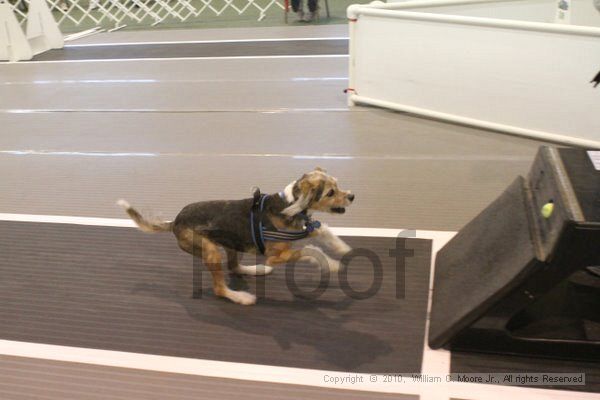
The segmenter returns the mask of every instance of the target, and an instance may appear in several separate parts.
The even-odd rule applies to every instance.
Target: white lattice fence
[[[283,0],[142,0],[46,0],[60,27],[67,25],[72,26],[86,26],[120,27],[130,24],[139,24],[156,25],[166,20],[184,22],[204,17],[209,18],[229,13],[240,15],[246,14],[255,16],[261,21],[270,10],[276,12],[284,9]],[[0,3],[5,2],[10,4],[19,21],[22,25],[26,22],[29,0],[0,0]]]

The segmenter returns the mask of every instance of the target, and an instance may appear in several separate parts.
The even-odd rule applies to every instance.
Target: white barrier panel
[[[385,9],[412,9],[416,11],[466,16],[507,19],[534,22],[546,22],[551,23],[556,22],[556,14],[560,4],[560,0],[483,0],[442,1],[438,0],[429,2],[431,5],[427,7],[416,6],[414,0],[409,3],[404,0],[400,2],[388,2]],[[570,17],[570,24],[575,25],[593,26],[600,27],[600,12],[595,9],[593,0],[566,0],[569,6],[567,11]]]
[[[34,55],[44,52],[50,49],[54,49],[63,48],[64,44],[63,36],[48,7],[45,0],[30,0],[26,31],[26,35]]]
[[[63,48],[64,44],[63,36],[47,5],[45,0],[31,0],[29,3],[26,34],[24,34],[15,14],[12,7],[4,2],[0,2],[0,60],[17,61],[30,59],[35,55],[51,49]]]
[[[15,61],[33,58],[33,54],[30,46],[10,6],[4,3],[0,3],[0,60]]]
[[[461,16],[401,9],[385,9],[392,7],[412,7],[417,4],[441,5],[452,5],[449,1],[422,1],[378,6],[350,6],[348,16],[351,21],[350,93],[349,102],[376,105],[454,122],[564,143],[600,148],[600,90],[589,82],[600,71],[600,28],[568,25]],[[555,11],[553,2],[552,17]]]

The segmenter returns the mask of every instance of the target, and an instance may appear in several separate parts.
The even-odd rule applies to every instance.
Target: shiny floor
[[[0,164],[3,193],[0,197],[0,211],[9,213],[123,217],[113,202],[122,197],[143,208],[171,218],[182,206],[195,200],[249,196],[251,186],[274,192],[316,165],[326,168],[357,195],[357,201],[346,215],[324,218],[338,226],[458,230],[504,189],[519,174],[527,171],[540,142],[424,119],[385,110],[347,107],[343,90],[347,85],[347,56],[318,57],[194,58],[151,60],[146,59],[0,64]],[[270,32],[247,32],[248,37],[267,38],[284,33],[279,27]],[[213,40],[231,40],[231,31],[215,30]],[[343,32],[326,27],[319,37],[339,37]],[[88,43],[106,44],[108,34],[83,40]],[[173,31],[172,36],[189,40],[191,33]],[[305,36],[302,30],[294,29],[288,34],[296,38]],[[131,32],[123,39],[115,39],[131,43],[136,36]],[[140,41],[154,40],[156,36],[141,34]],[[204,30],[200,40],[209,40]],[[169,30],[161,39],[168,40]]]

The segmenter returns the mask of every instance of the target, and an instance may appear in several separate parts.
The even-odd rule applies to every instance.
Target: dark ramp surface
[[[363,372],[420,372],[421,365],[430,265],[431,241],[412,239],[398,239],[398,244],[415,251],[405,262],[406,291],[404,300],[396,298],[396,259],[389,257],[389,250],[396,247],[396,238],[347,238],[349,245],[373,251],[381,259],[383,273],[381,288],[375,296],[364,300],[355,300],[345,295],[340,288],[337,277],[333,277],[326,291],[317,299],[295,298],[285,284],[285,267],[277,268],[268,278],[245,279],[253,293],[257,282],[264,283],[264,295],[255,306],[244,307],[213,297],[209,275],[202,274],[203,299],[192,299],[192,257],[178,249],[172,234],[143,234],[136,229],[36,223],[0,222],[0,335],[2,339],[194,358],[306,368]],[[349,266],[348,279],[354,290],[365,291],[373,280],[373,269],[366,258],[356,258]],[[295,269],[295,284],[306,293],[317,287],[320,275],[315,268],[299,264]],[[253,257],[247,257],[246,263],[254,263]]]
[[[218,43],[183,43],[95,46],[87,46],[83,47],[73,46],[48,51],[34,57],[33,61],[64,60],[116,59],[169,58],[216,57],[266,56],[303,55],[348,54],[348,39],[326,39],[324,40],[257,41]]]

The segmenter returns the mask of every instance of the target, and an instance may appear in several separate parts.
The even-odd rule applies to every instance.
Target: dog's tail
[[[121,206],[127,213],[130,217],[138,226],[141,231],[150,233],[161,232],[168,232],[172,231],[173,222],[162,221],[152,218],[145,218],[124,199],[117,200],[117,205]]]

